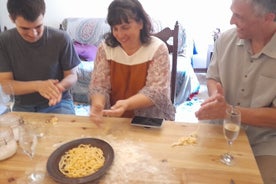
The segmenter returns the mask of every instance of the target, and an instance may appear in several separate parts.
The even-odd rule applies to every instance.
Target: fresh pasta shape
[[[172,147],[179,146],[192,145],[197,143],[197,134],[192,134],[186,137],[181,137],[177,142],[172,144]]]
[[[66,152],[65,153],[61,158],[61,159],[59,163],[59,170],[66,176],[71,178],[75,178],[87,176],[94,173],[100,169],[104,164],[105,160],[103,153],[103,152],[100,148],[94,147],[93,147],[89,144],[80,144],[79,146],[71,149]]]
[[[172,147],[181,146],[192,145],[197,144],[197,140],[198,136],[197,133],[199,131],[200,127],[199,125],[198,125],[196,130],[188,136],[185,136],[178,139],[178,141],[172,144]]]

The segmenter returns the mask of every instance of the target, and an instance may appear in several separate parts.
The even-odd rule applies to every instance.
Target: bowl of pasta
[[[94,138],[83,138],[81,139],[74,140],[64,144],[58,148],[52,153],[48,159],[47,164],[47,171],[53,180],[59,183],[69,184],[81,184],[90,183],[98,180],[102,176],[103,176],[112,164],[114,157],[114,151],[110,144],[109,144],[103,140]]]

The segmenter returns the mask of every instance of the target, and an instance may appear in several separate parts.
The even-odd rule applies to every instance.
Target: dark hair
[[[129,23],[129,19],[133,19],[138,22],[138,21],[142,21],[143,25],[143,28],[140,33],[140,39],[143,44],[149,42],[151,33],[152,31],[152,25],[150,19],[148,15],[145,11],[141,4],[138,0],[113,0],[111,4],[109,5],[108,10],[107,21],[111,28],[111,32],[107,33],[105,36],[105,40],[106,44],[112,47],[117,47],[115,46],[121,45],[120,44],[113,35],[112,32],[112,27],[118,24],[124,23]]]
[[[8,0],[7,4],[7,8],[12,20],[14,20],[18,17],[16,16],[21,16],[25,19],[32,22],[36,20],[41,14],[44,15],[45,13],[45,4],[44,0]]]

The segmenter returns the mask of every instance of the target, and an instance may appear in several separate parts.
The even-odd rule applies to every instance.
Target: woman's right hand
[[[90,117],[92,121],[98,125],[103,122],[103,106],[101,105],[91,105],[90,112]]]

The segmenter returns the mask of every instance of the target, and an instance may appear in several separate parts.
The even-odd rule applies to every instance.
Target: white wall
[[[230,28],[229,21],[231,15],[230,8],[231,0],[172,0],[140,0],[148,14],[152,17],[167,22],[168,26],[173,27],[175,21],[178,20],[181,24],[185,26],[195,41],[199,54],[195,56],[195,67],[200,68],[205,68],[206,62],[208,44],[212,43],[212,32],[216,27],[220,27],[223,30]],[[51,26],[58,28],[62,20],[66,17],[105,17],[107,13],[107,8],[112,0],[101,0],[97,1],[93,0],[45,0],[46,6],[45,24]],[[14,26],[9,19],[6,7],[7,0],[0,0],[0,23],[1,29],[5,25],[9,28],[14,27]]]
[[[6,19],[8,19],[8,17],[6,7],[6,0],[0,0],[0,27],[2,31],[5,24],[6,25],[8,24],[6,23],[10,21]]]

